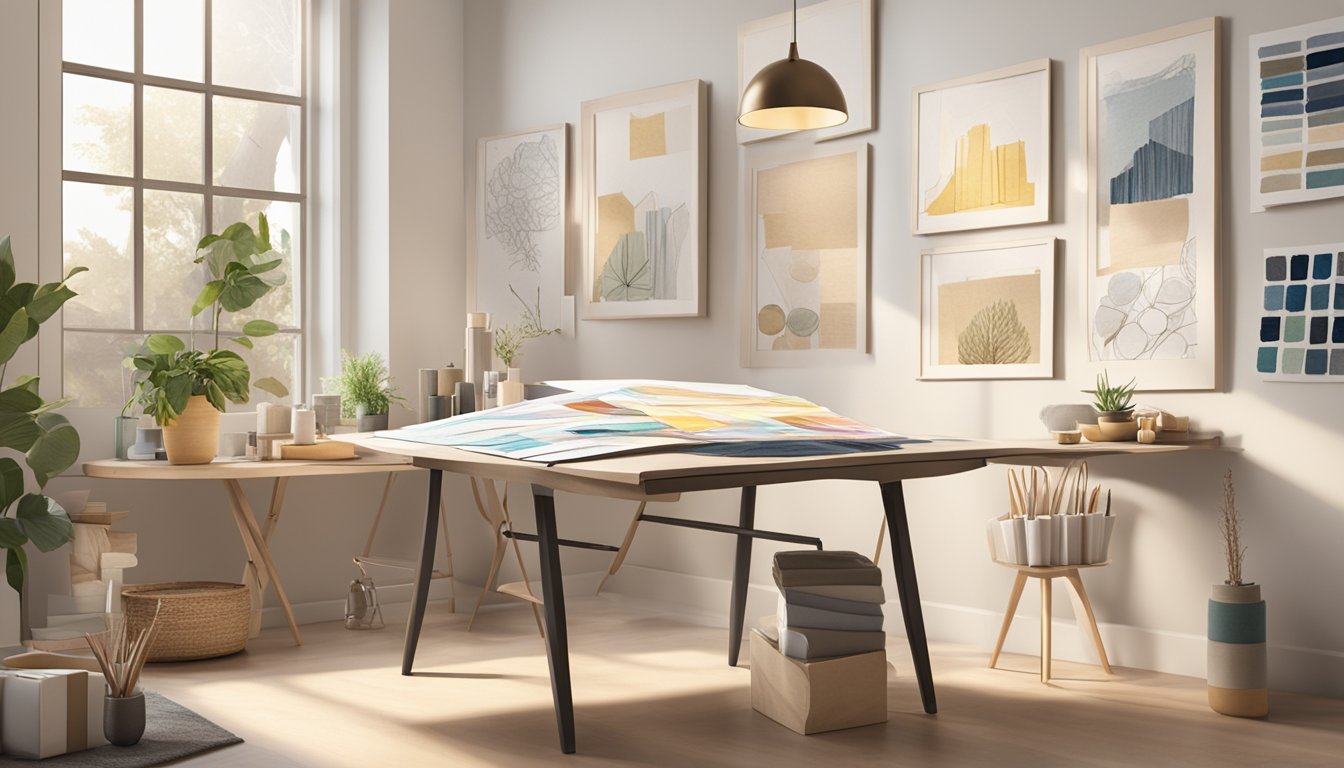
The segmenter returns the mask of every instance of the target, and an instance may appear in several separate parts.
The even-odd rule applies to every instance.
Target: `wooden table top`
[[[953,474],[984,466],[988,461],[1039,456],[1054,459],[1181,452],[1195,447],[1181,444],[1095,443],[1062,446],[1050,440],[992,441],[934,437],[933,442],[905,445],[900,450],[803,457],[723,457],[674,452],[655,452],[573,462],[553,466],[477,453],[456,448],[378,437],[365,433],[335,437],[377,452],[407,457],[417,466],[495,479],[542,485],[557,490],[618,498],[667,500],[685,492],[822,479],[891,481]]]
[[[415,471],[419,469],[407,456],[385,455],[361,455],[354,459],[333,461],[291,460],[248,461],[227,460],[198,465],[171,465],[167,461],[101,460],[84,463],[82,468],[85,475],[92,478],[162,480],[227,480],[266,479],[286,477],[322,476]]]

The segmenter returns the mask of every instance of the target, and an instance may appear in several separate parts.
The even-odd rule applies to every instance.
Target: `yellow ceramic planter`
[[[203,394],[190,397],[186,407],[176,420],[164,425],[163,434],[166,453],[170,464],[180,465],[209,463],[215,458],[219,442],[220,414],[209,402]]]

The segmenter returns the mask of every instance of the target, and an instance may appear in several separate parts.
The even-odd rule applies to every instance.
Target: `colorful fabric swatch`
[[[1252,212],[1262,211],[1266,206],[1344,196],[1344,17],[1250,36]]]
[[[1264,260],[1264,287],[1259,326],[1259,344],[1256,355],[1256,371],[1271,380],[1344,382],[1344,242],[1285,249],[1266,249]]]

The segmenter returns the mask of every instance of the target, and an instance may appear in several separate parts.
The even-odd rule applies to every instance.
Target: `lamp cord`
[[[792,35],[791,42],[796,44],[797,34],[797,0],[793,0],[793,12]]]

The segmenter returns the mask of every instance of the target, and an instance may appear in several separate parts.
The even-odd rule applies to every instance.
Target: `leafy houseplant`
[[[1097,378],[1096,389],[1092,391],[1096,398],[1093,406],[1102,421],[1122,422],[1133,420],[1133,405],[1131,401],[1136,386],[1133,378],[1128,384],[1121,386],[1111,386],[1107,374],[1104,370]]]
[[[223,314],[244,311],[286,280],[278,270],[288,249],[289,235],[281,231],[281,251],[272,247],[266,215],[260,214],[256,232],[245,222],[234,223],[217,235],[208,235],[199,242],[194,263],[205,264],[211,277],[201,289],[190,310],[193,318],[209,309],[213,346],[208,350],[198,350],[192,333],[189,344],[170,334],[149,335],[142,349],[131,358],[138,375],[132,401],[164,428],[164,438],[170,464],[209,463],[214,457],[218,441],[219,417],[229,402],[246,403],[250,399],[251,371],[239,353],[219,348]],[[230,339],[241,348],[253,349],[253,339],[273,335],[279,328],[273,321],[256,319],[242,325],[242,335]],[[254,385],[279,397],[289,394],[282,383],[270,377],[256,381]]]
[[[387,429],[387,419],[392,402],[400,403],[404,399],[397,395],[387,366],[380,354],[372,352],[362,356],[353,355],[342,349],[341,372],[338,376],[328,378],[323,382],[341,396],[342,417],[358,419],[358,430],[363,432]]]
[[[24,545],[30,541],[42,552],[52,551],[73,538],[73,527],[63,507],[41,492],[50,478],[68,469],[78,458],[81,443],[76,429],[57,410],[69,400],[45,402],[40,395],[38,377],[20,376],[6,389],[2,380],[8,364],[22,345],[36,337],[41,324],[52,317],[63,304],[77,295],[66,283],[87,268],[73,267],[61,282],[44,284],[16,283],[16,272],[9,236],[0,240],[0,447],[23,455],[37,485],[38,493],[25,493],[25,472],[12,456],[0,456],[0,547],[5,550],[6,582],[21,595],[28,568]]]

